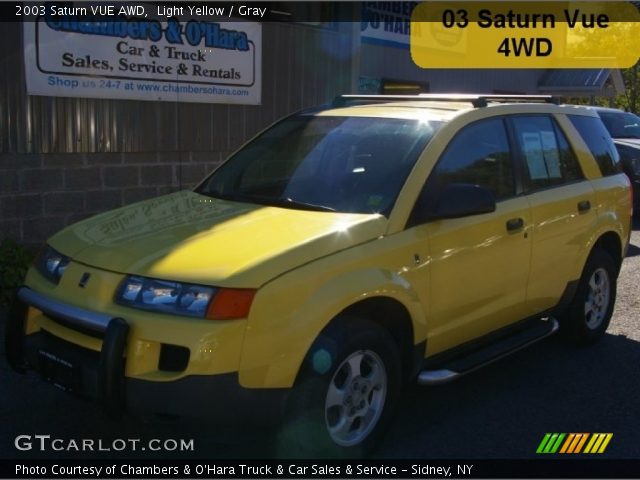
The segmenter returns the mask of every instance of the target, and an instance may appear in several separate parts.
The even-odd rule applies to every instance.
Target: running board
[[[555,318],[549,318],[545,320],[538,320],[532,326],[490,344],[485,347],[456,358],[443,365],[441,369],[424,370],[419,373],[417,381],[419,385],[437,385],[452,381],[463,375],[489,364],[550,336],[558,330],[559,324]]]

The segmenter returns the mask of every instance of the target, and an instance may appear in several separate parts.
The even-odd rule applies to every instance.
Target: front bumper
[[[12,368],[21,373],[34,369],[46,380],[66,391],[101,403],[107,413],[116,416],[128,411],[139,415],[204,420],[209,420],[217,424],[239,424],[269,426],[277,424],[282,417],[288,389],[247,389],[239,385],[237,373],[206,375],[191,375],[176,379],[153,381],[126,376],[126,350],[130,327],[124,318],[111,318],[77,309],[44,300],[27,287],[21,289],[8,318],[5,338],[7,359]],[[80,329],[93,331],[102,337],[102,346],[98,352],[65,340],[43,329],[26,335],[26,318],[29,305]]]

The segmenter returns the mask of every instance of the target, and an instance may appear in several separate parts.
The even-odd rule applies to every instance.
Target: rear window
[[[603,176],[614,175],[621,172],[620,158],[614,143],[602,122],[598,117],[594,117],[574,115],[569,115],[568,117],[580,134],[587,145],[599,166]]]

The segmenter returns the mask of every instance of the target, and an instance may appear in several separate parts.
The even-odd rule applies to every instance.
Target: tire
[[[574,298],[561,323],[565,338],[575,344],[584,346],[590,345],[602,338],[608,328],[614,307],[616,295],[616,286],[618,270],[612,257],[606,252],[600,249],[594,249],[587,260]]]
[[[376,445],[389,422],[401,388],[401,362],[397,346],[389,333],[377,324],[357,317],[346,316],[341,318],[322,333],[311,348],[302,367],[301,373],[289,399],[287,419],[279,434],[281,453],[286,456],[313,456],[354,458],[364,456]]]

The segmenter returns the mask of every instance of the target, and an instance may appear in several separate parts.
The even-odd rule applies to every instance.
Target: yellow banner
[[[427,2],[417,5],[412,14],[410,44],[413,61],[422,68],[628,68],[636,63],[640,55],[640,13],[634,5],[626,2]]]

